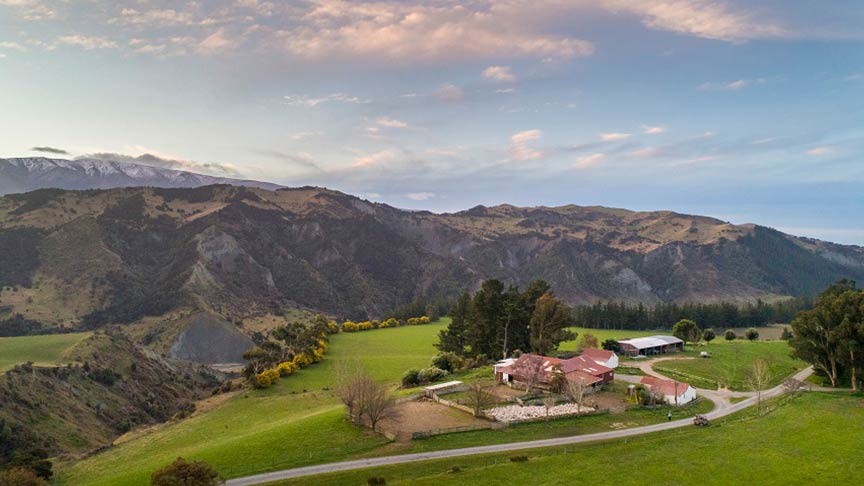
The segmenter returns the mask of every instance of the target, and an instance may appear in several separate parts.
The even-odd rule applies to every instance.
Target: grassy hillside
[[[856,484],[864,472],[864,444],[859,439],[864,433],[864,409],[860,404],[864,395],[855,396],[809,393],[794,398],[764,417],[754,418],[751,411],[741,413],[707,429],[687,428],[633,438],[628,440],[541,450],[526,451],[528,462],[514,463],[508,460],[517,453],[449,459],[319,476],[275,483],[281,486],[305,485],[352,486],[366,483],[367,478],[374,476],[384,477],[389,485],[470,485],[534,484],[542,477],[542,484],[561,485],[586,482],[586,478],[602,478],[603,484],[630,485],[658,484],[691,485],[719,485],[738,484],[746,477],[749,484],[770,485],[805,484]],[[458,466],[462,471],[454,473],[449,470]]]
[[[206,459],[228,478],[309,464],[345,459],[370,452],[388,442],[380,436],[360,430],[345,420],[342,406],[327,388],[333,385],[335,369],[339,362],[359,363],[378,379],[396,382],[407,368],[427,366],[434,353],[438,333],[448,322],[440,321],[431,325],[396,328],[333,336],[329,353],[323,362],[282,380],[272,389],[237,394],[213,406],[212,410],[175,424],[165,425],[122,441],[114,448],[63,469],[57,484],[81,486],[93,485],[146,484],[152,471],[180,456],[190,459]]]
[[[31,336],[0,338],[0,372],[5,371],[20,363],[32,362],[38,366],[49,366],[61,364],[66,356],[66,352],[92,334],[88,332],[83,333]]]

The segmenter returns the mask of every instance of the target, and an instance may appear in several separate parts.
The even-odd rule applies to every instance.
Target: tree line
[[[797,313],[812,306],[812,299],[805,297],[797,297],[776,302],[768,303],[761,300],[741,305],[729,302],[711,303],[660,303],[653,306],[647,306],[643,304],[632,305],[621,302],[600,302],[576,307],[573,312],[575,326],[598,329],[625,329],[629,330],[668,329],[675,323],[683,319],[695,321],[703,328],[737,328],[758,327],[775,323],[789,323]]]
[[[514,285],[505,287],[499,280],[486,280],[472,298],[467,292],[459,298],[451,312],[452,321],[448,328],[440,332],[437,347],[444,352],[451,352],[461,356],[496,358],[509,356],[516,350],[533,352],[545,355],[556,349],[561,341],[575,339],[575,335],[567,328],[573,325],[572,310],[552,293],[549,285],[541,280],[534,281],[522,291]]]

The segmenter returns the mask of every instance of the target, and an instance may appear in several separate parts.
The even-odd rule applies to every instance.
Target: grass
[[[0,372],[13,368],[15,365],[30,362],[40,366],[55,366],[62,363],[68,351],[77,344],[91,335],[88,331],[84,333],[45,335],[35,336],[7,337],[0,338]]]
[[[805,367],[804,363],[791,357],[791,349],[785,341],[750,341],[737,340],[732,342],[718,341],[675,356],[688,357],[695,357],[694,359],[662,362],[654,365],[654,370],[671,378],[675,378],[700,388],[715,389],[721,384],[728,385],[731,390],[750,390],[747,381],[754,362],[760,358],[767,360],[771,376],[770,387],[781,383],[796,371]],[[705,350],[711,354],[711,358],[699,358],[698,353]]]
[[[149,473],[181,456],[188,459],[205,459],[227,477],[235,477],[267,471],[346,459],[376,450],[388,442],[377,434],[368,433],[346,422],[341,404],[325,387],[332,386],[335,370],[339,362],[359,363],[377,379],[396,383],[406,368],[427,366],[435,352],[433,345],[446,321],[433,324],[338,335],[333,337],[328,355],[323,362],[282,380],[271,389],[238,394],[212,409],[183,421],[158,427],[148,433],[143,433],[108,450],[77,463],[60,465],[57,485],[148,485]]]
[[[864,407],[860,407],[863,395],[852,396],[835,394],[807,393],[785,401],[772,412],[759,418],[754,417],[752,408],[705,428],[690,427],[627,439],[582,445],[429,461],[303,478],[275,483],[280,486],[313,485],[341,486],[365,484],[368,477],[383,477],[389,485],[462,485],[534,484],[563,485],[585,482],[587,478],[594,478],[604,484],[629,485],[658,484],[691,485],[719,485],[738,484],[746,477],[748,483],[764,485],[809,484],[856,484],[864,472],[864,443],[858,439],[864,434]],[[513,463],[510,458],[519,455],[528,455],[528,462]],[[460,472],[450,472],[456,466]]]

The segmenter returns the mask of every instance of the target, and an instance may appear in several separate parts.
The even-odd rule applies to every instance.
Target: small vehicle
[[[696,426],[704,427],[709,425],[709,420],[703,415],[696,415],[693,420],[693,424]]]

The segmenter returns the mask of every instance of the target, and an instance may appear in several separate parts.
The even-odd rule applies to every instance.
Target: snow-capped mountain
[[[104,189],[122,187],[147,186],[171,188],[188,188],[216,184],[226,184],[258,187],[268,189],[276,189],[282,186],[270,183],[218,177],[127,162],[90,159],[71,160],[38,157],[34,158],[0,158],[0,195],[24,192],[45,188],[54,188],[78,190],[89,189]]]

